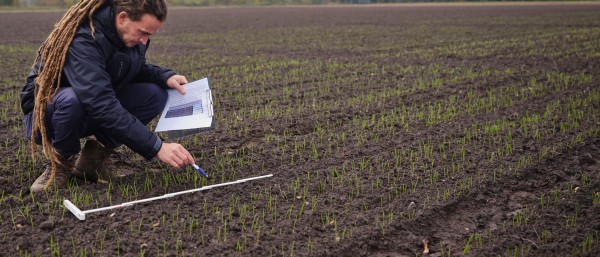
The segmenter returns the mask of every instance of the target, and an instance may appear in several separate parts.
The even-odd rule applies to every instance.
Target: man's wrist
[[[163,140],[159,137],[157,135],[157,139],[153,147],[154,155],[155,156],[159,155],[158,154],[158,153],[162,147],[163,143]]]

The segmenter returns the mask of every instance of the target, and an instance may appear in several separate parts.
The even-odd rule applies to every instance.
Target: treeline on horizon
[[[250,6],[273,5],[312,5],[335,4],[371,4],[394,3],[424,3],[428,2],[432,3],[437,2],[541,2],[539,1],[549,2],[553,0],[513,0],[509,1],[501,0],[167,0],[170,6]],[[79,0],[0,0],[0,6],[15,7],[58,7],[62,8],[71,6]],[[582,1],[580,0],[561,0],[567,2]]]

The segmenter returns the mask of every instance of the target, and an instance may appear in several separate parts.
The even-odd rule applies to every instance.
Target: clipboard
[[[186,91],[183,95],[174,89],[167,89],[168,98],[163,111],[156,127],[155,132],[166,132],[168,138],[177,138],[215,129],[215,113],[214,113],[212,92],[210,88],[211,79],[207,78],[203,78],[183,85]]]

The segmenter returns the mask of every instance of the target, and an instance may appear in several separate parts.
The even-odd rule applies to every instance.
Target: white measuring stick
[[[166,194],[161,196],[144,199],[137,200],[100,208],[82,211],[77,207],[70,201],[66,199],[64,199],[63,203],[65,207],[71,211],[79,220],[85,220],[86,214],[96,212],[104,211],[119,208],[131,206],[135,204],[157,200],[194,192],[201,191],[223,186],[242,183],[249,181],[254,180],[265,178],[274,176],[270,174],[268,175],[260,176],[237,180],[235,181],[218,184],[216,184],[195,189]]]

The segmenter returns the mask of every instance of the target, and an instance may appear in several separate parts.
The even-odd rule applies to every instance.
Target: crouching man
[[[113,172],[103,169],[103,163],[113,148],[123,144],[147,159],[157,158],[175,168],[194,163],[194,159],[186,149],[177,143],[165,143],[145,126],[161,112],[165,105],[167,96],[165,89],[173,88],[184,94],[183,84],[187,83],[186,78],[168,69],[146,63],[145,53],[150,45],[150,37],[158,31],[167,16],[166,0],[81,0],[70,8],[59,22],[38,51],[37,57],[20,96],[26,137],[31,139],[33,151],[40,145],[46,157],[50,158],[50,164],[31,186],[31,191],[38,192],[55,187],[64,187],[69,177],[74,176],[93,180],[98,179],[108,180],[115,177]],[[87,140],[82,151],[79,139],[93,135],[96,140]],[[81,151],[79,158],[74,158]]]

